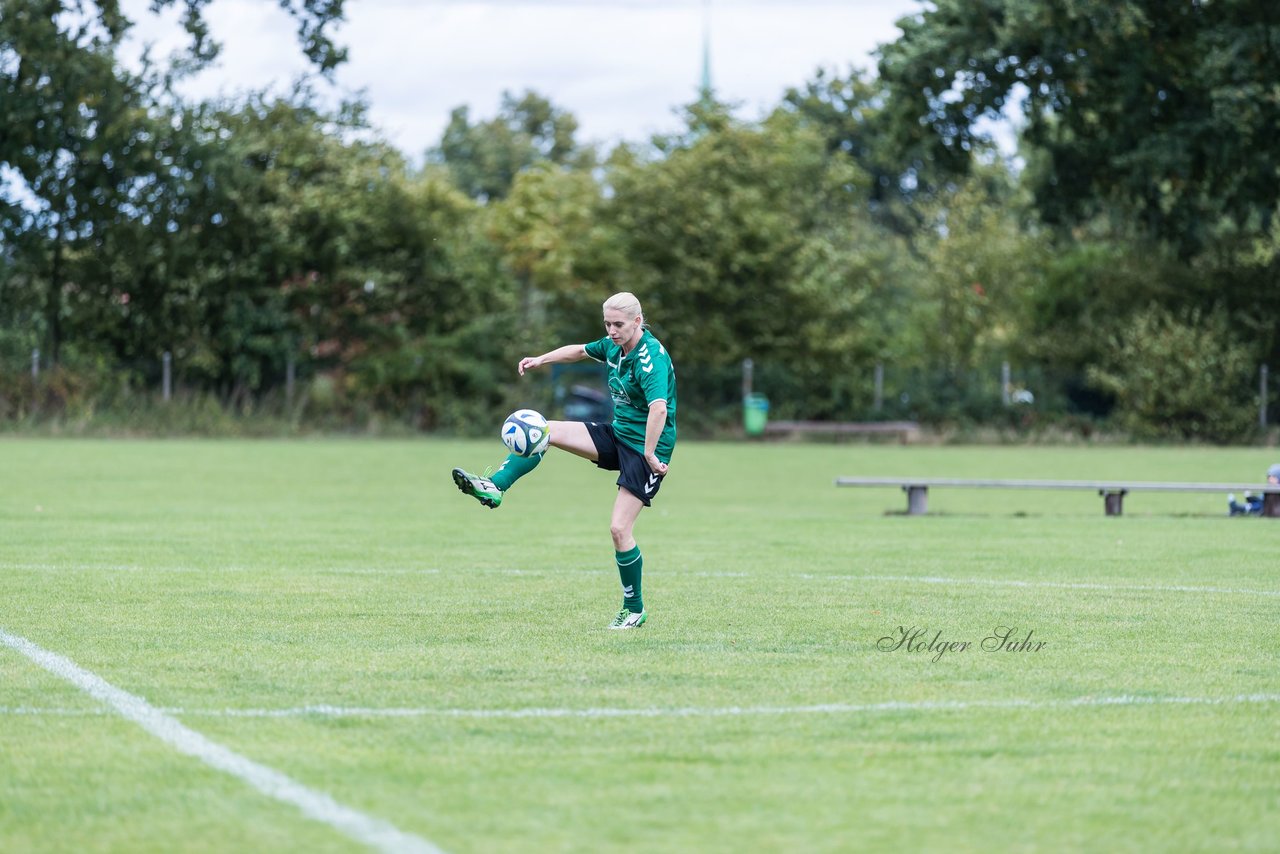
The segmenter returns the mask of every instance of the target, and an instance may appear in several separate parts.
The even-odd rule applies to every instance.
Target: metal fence
[[[903,367],[886,362],[875,364],[857,376],[830,377],[814,366],[797,366],[749,360],[734,366],[678,366],[680,423],[696,432],[719,432],[740,421],[743,402],[749,394],[768,397],[771,418],[840,421],[915,421],[923,423],[960,422],[1004,424],[1035,416],[1074,417],[1104,421],[1113,406],[1108,396],[1093,387],[1084,376],[1006,362],[973,371],[959,372]],[[98,386],[78,389],[80,394],[107,406],[122,394],[166,405],[185,392],[212,392],[190,379],[180,361],[167,351],[150,358],[113,365],[68,363],[82,381]],[[589,420],[608,417],[611,409],[602,366],[584,364],[558,367],[517,392],[529,405],[543,406],[549,417]],[[54,378],[38,348],[22,355],[11,349],[0,354],[0,419],[38,411]],[[260,404],[266,398],[292,412],[314,376],[314,365],[300,365],[291,357],[276,376],[266,377],[253,402]],[[1257,425],[1264,431],[1277,423],[1277,393],[1268,365],[1257,370]]]

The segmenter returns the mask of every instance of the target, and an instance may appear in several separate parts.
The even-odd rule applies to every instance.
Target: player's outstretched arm
[[[573,344],[564,346],[535,357],[523,357],[518,364],[518,373],[523,376],[526,371],[549,364],[572,362],[578,361],[586,357],[585,345],[579,344]]]

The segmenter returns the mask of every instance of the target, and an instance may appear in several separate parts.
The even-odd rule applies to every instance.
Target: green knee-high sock
[[[533,470],[540,462],[543,455],[537,454],[527,457],[523,457],[511,454],[490,479],[497,487],[505,492],[520,478]]]
[[[639,546],[638,545],[625,552],[615,552],[617,565],[623,590],[623,607],[635,614],[644,611],[641,584],[643,562]]]

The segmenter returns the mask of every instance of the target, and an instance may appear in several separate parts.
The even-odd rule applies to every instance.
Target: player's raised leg
[[[510,453],[496,471],[479,476],[458,468],[452,471],[454,482],[462,492],[476,498],[483,505],[491,509],[500,506],[504,494],[519,479],[532,471],[542,461],[543,453],[525,457]],[[594,462],[598,458],[598,452],[584,422],[562,421],[548,421],[549,444]]]
[[[460,491],[477,499],[482,505],[491,509],[498,507],[502,499],[502,490],[486,476],[476,475],[460,468],[453,468],[452,474],[453,481]]]
[[[597,461],[599,457],[599,452],[588,430],[585,422],[573,421],[548,421],[551,445],[591,461]]]
[[[549,436],[549,444],[593,461],[599,458],[596,448],[583,422],[561,421],[548,421],[547,425]],[[545,452],[525,457],[511,454],[491,477],[492,484],[505,493],[518,479],[531,472],[542,460]]]

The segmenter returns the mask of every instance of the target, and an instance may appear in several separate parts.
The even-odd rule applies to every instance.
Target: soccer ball
[[[539,412],[529,409],[521,409],[509,415],[502,426],[500,435],[503,442],[512,453],[522,457],[527,457],[543,453],[549,444],[550,432],[546,419]]]

